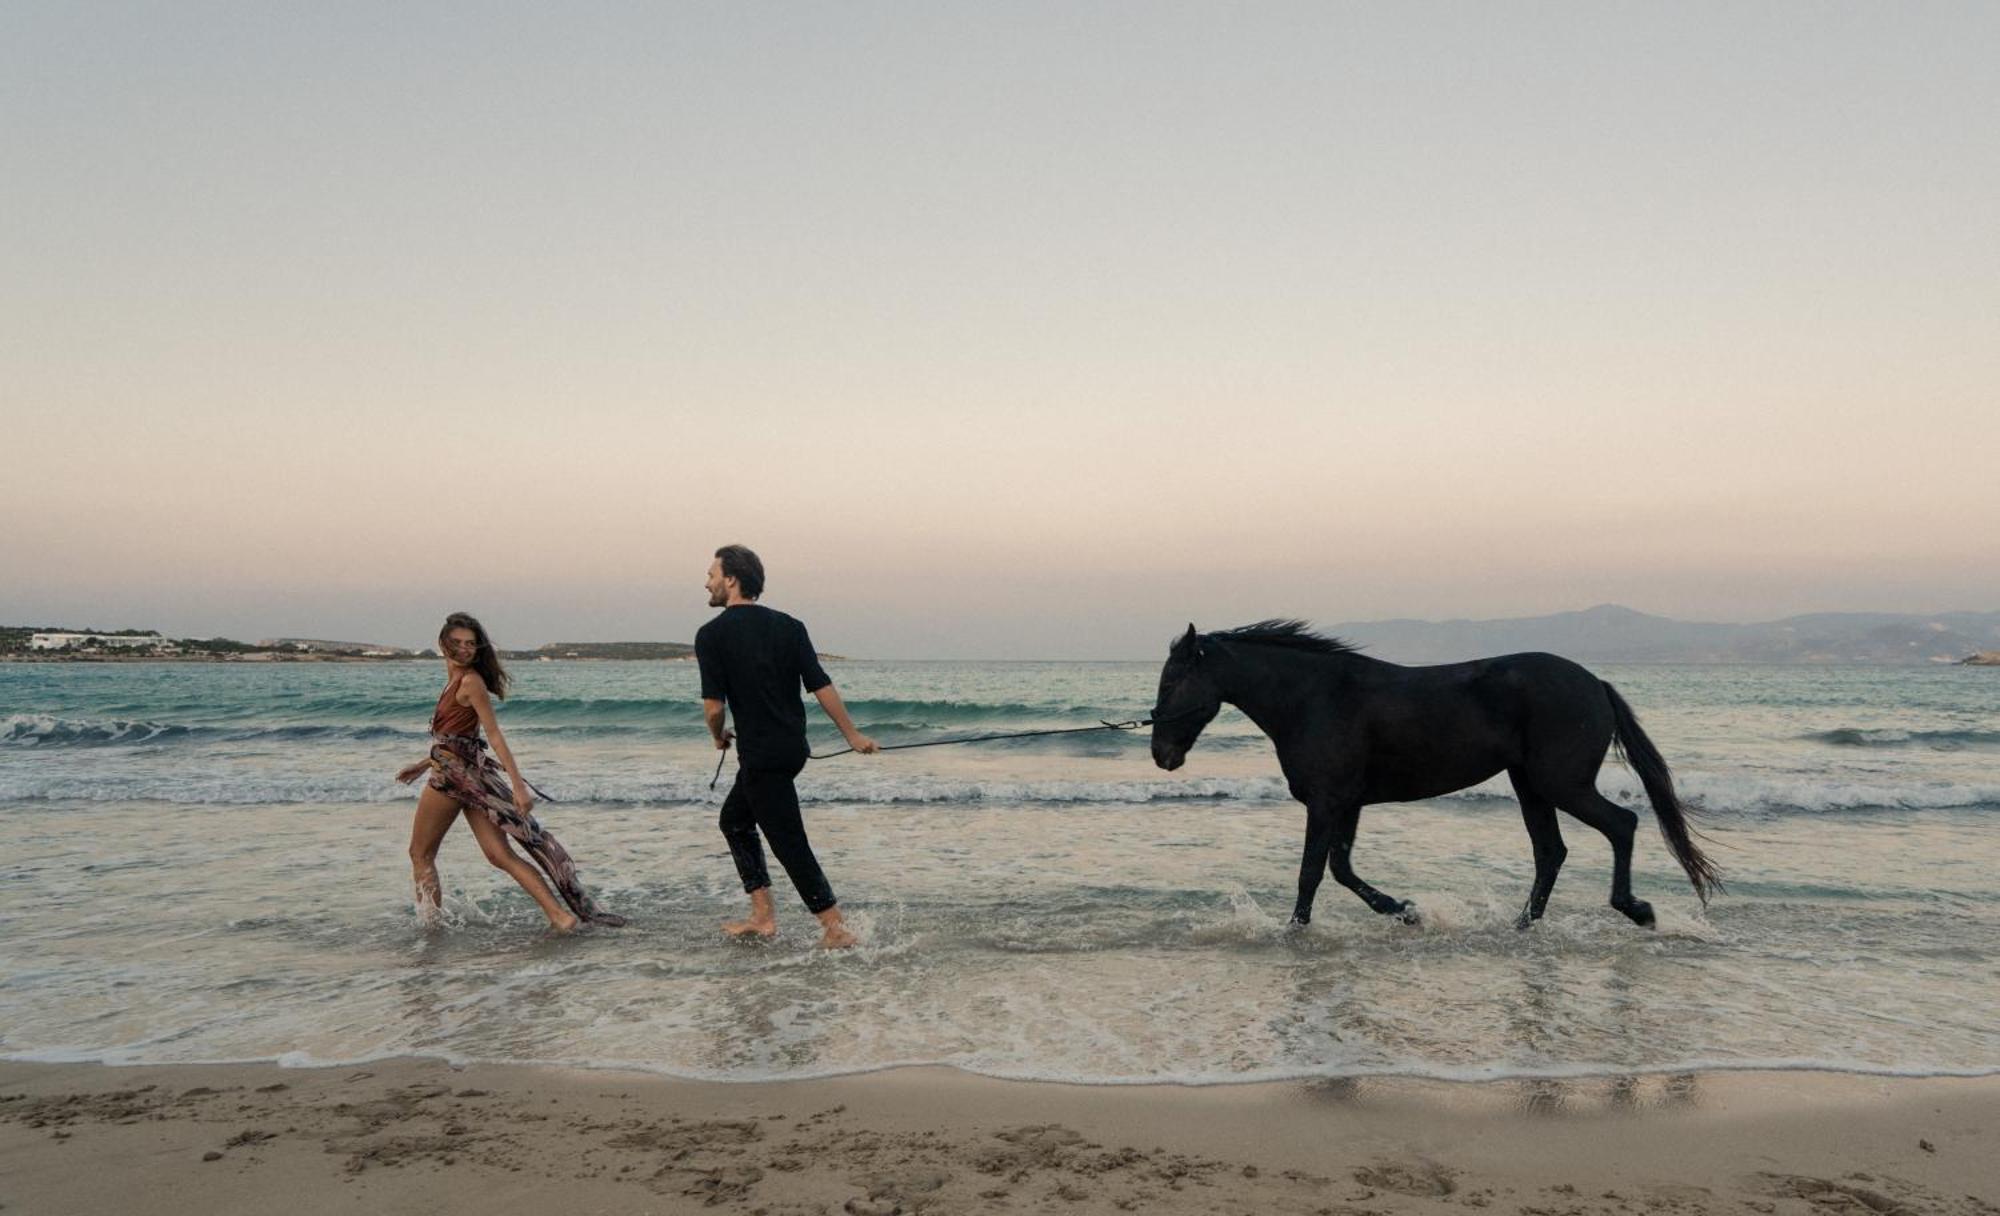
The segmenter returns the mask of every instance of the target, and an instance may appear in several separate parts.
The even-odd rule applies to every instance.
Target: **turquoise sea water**
[[[1304,825],[1261,734],[1227,710],[1173,775],[1151,766],[1144,736],[1106,733],[815,761],[799,781],[816,847],[865,942],[858,951],[824,956],[781,879],[781,939],[767,947],[724,943],[714,926],[743,900],[713,821],[720,797],[688,663],[526,663],[500,717],[529,775],[560,801],[541,810],[604,903],[634,919],[627,929],[552,940],[524,895],[484,863],[462,826],[444,845],[449,928],[424,931],[410,912],[406,849],[412,794],[389,775],[418,755],[442,673],[430,665],[0,665],[0,1055],[34,1059],[347,1061],[394,1054],[631,1065],[691,1076],[755,1079],[935,1062],[1003,1076],[1109,1081],[1216,1081],[1394,1072],[1436,1076],[1645,1072],[1708,1066],[1796,1066],[1925,1073],[2000,1071],[2000,674],[1975,668],[1607,667],[1707,821],[1730,889],[1704,911],[1651,829],[1642,829],[1634,883],[1661,913],[1658,932],[1639,931],[1605,906],[1610,852],[1586,827],[1564,820],[1571,855],[1544,922],[1525,934],[1511,928],[1532,872],[1528,841],[1503,780],[1455,796],[1365,812],[1355,861],[1363,876],[1425,912],[1414,928],[1381,919],[1329,882],[1309,930],[1285,929]],[[861,724],[886,744],[1141,717],[1154,696],[1156,664],[855,663],[830,667]],[[1632,774],[1612,762],[1599,785],[1650,820]]]

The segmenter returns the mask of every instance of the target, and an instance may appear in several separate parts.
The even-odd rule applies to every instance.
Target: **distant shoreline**
[[[78,664],[195,663],[234,664],[353,663],[360,664],[435,663],[443,661],[436,655],[354,655],[299,653],[256,652],[248,654],[142,655],[81,654],[0,654],[0,663],[39,664]],[[692,661],[692,655],[633,658],[606,656],[544,656],[530,653],[522,655],[502,654],[503,661],[511,663],[538,662],[652,662],[675,663]],[[832,660],[838,656],[820,656]]]
[[[201,664],[387,664],[442,661],[438,655],[377,656],[257,652],[252,654],[80,655],[0,653],[0,664],[101,664],[124,665],[150,663]],[[1591,658],[1586,664],[1592,666],[1654,667],[1768,667],[1833,669],[1932,670],[1962,667],[2000,667],[2000,659],[1976,656],[1954,661],[1893,662],[1858,659],[1729,659]],[[855,662],[1081,664],[1113,663],[1156,664],[1157,660],[1146,658],[1107,659],[1099,658],[938,658],[875,660],[843,655],[819,654],[822,662]],[[693,654],[640,658],[617,656],[543,655],[532,653],[501,655],[506,663],[574,662],[585,663],[631,662],[685,663],[694,661]],[[1402,663],[1414,667],[1434,665],[1425,663]]]
[[[415,662],[433,663],[442,661],[439,655],[402,654],[398,655],[354,655],[311,653],[254,652],[247,654],[155,654],[141,655],[34,653],[0,654],[0,663],[37,664],[77,664],[198,663],[241,664],[341,663],[384,664]],[[694,661],[694,654],[648,657],[573,655],[544,655],[532,652],[502,653],[503,661],[511,663],[544,662],[641,662],[684,663]],[[831,662],[856,661],[846,655],[818,654],[819,660]]]
[[[1898,612],[1820,612],[1744,624],[1677,620],[1610,603],[1582,610],[1514,618],[1430,620],[1403,618],[1324,625],[1320,630],[1359,647],[1366,656],[1409,666],[1439,665],[1507,654],[1545,651],[1584,664],[1723,666],[1744,665],[1835,667],[2000,666],[2000,611]],[[349,639],[273,637],[242,641],[224,637],[169,637],[157,630],[120,629],[111,632],[44,625],[0,625],[0,661],[123,661],[124,648],[175,661],[276,661],[261,655],[345,661],[423,657],[429,649]],[[688,641],[556,641],[501,652],[508,661],[555,659],[620,660],[680,659],[693,654]],[[65,638],[76,642],[69,651],[34,650]],[[919,661],[984,662],[982,657],[961,655]],[[1118,661],[1056,657],[1007,661]]]

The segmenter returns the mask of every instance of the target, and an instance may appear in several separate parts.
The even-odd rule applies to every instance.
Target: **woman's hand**
[[[530,815],[532,808],[535,804],[535,799],[525,781],[517,780],[514,785],[513,792],[513,802],[516,809],[524,817]]]
[[[430,770],[432,766],[430,759],[426,759],[406,766],[398,772],[395,779],[399,783],[408,784],[416,780]]]

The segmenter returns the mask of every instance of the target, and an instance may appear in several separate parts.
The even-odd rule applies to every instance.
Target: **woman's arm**
[[[521,774],[497,720],[489,693],[481,677],[475,672],[469,672],[461,682],[458,697],[460,703],[473,709],[486,733],[489,742],[509,778],[516,807],[524,814],[528,813],[534,802],[532,793]]]

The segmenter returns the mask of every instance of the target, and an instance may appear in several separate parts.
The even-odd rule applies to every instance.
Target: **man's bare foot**
[[[818,946],[824,949],[843,949],[855,945],[857,940],[853,933],[847,929],[840,910],[836,907],[827,909],[817,914],[824,931]]]
[[[723,932],[730,937],[741,938],[751,937],[770,938],[776,935],[775,910],[769,887],[764,887],[750,893],[751,907],[749,916],[743,920],[726,922],[722,926]]]

